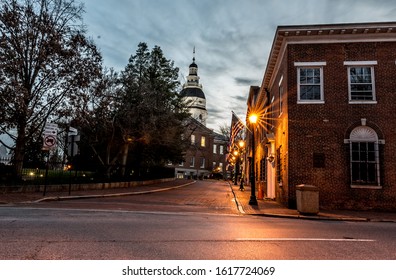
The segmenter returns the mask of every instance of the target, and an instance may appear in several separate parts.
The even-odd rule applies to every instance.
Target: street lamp
[[[258,117],[256,114],[251,114],[249,117],[249,121],[251,125],[251,129],[252,135],[251,140],[252,138],[252,159],[250,165],[250,172],[251,190],[251,194],[249,202],[249,205],[258,205],[258,204],[255,193],[255,144],[255,124],[257,123]]]

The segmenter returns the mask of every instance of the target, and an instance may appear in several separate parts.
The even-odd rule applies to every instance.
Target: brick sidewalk
[[[340,210],[320,210],[318,214],[310,216],[300,214],[296,209],[290,209],[272,200],[257,200],[258,204],[257,206],[249,205],[249,202],[251,194],[251,190],[249,186],[245,186],[245,191],[240,191],[238,186],[229,182],[240,208],[242,213],[252,215],[256,215],[280,217],[292,218],[313,219],[331,220],[352,221],[360,221],[391,222],[396,222],[396,212],[362,211]]]

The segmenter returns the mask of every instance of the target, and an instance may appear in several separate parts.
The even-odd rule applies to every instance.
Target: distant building
[[[266,197],[276,199],[292,208],[296,207],[296,186],[302,184],[316,185],[319,189],[320,207],[327,208],[396,210],[396,167],[395,163],[396,143],[396,48],[396,22],[385,23],[340,24],[324,25],[282,26],[277,28],[262,83],[258,91],[251,90],[248,103],[249,111],[261,110],[261,123],[258,127],[255,166],[257,184],[262,188]]]
[[[184,161],[179,163],[170,163],[169,165],[175,168],[176,178],[208,178],[214,176],[218,177],[220,175],[222,178],[225,171],[227,139],[223,136],[206,127],[206,124],[208,116],[206,108],[206,97],[199,82],[198,67],[195,61],[195,49],[193,60],[189,67],[189,74],[180,94],[183,98],[188,108],[191,115],[185,137],[189,137],[186,140],[190,142],[189,149],[185,152]]]

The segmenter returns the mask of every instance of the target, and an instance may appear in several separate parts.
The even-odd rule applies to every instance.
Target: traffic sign
[[[45,127],[44,128],[43,134],[46,135],[55,135],[56,137],[58,129],[58,125],[53,123],[46,123]]]
[[[48,150],[53,149],[56,147],[57,141],[56,136],[52,135],[44,135],[43,148],[44,150]]]

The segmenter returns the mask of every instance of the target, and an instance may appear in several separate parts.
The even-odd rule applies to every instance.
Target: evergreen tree
[[[128,145],[128,139],[133,143],[129,143],[131,150],[132,162],[135,168],[149,166],[162,165],[167,161],[181,161],[185,146],[182,137],[184,130],[183,123],[189,115],[178,93],[180,89],[180,84],[178,80],[178,68],[174,66],[174,62],[165,58],[160,47],[156,46],[150,51],[145,43],[140,43],[135,55],[131,56],[128,64],[121,75],[123,108],[119,111],[119,118],[123,128],[124,143]],[[125,148],[124,155],[128,152]]]
[[[81,150],[81,157],[86,159],[95,156],[107,177],[117,172],[122,176],[128,175],[133,168],[138,175],[140,170],[152,167],[164,166],[167,161],[180,162],[186,146],[182,136],[184,132],[184,122],[189,115],[178,93],[180,88],[178,71],[173,62],[165,58],[161,49],[157,46],[150,51],[145,43],[140,43],[135,55],[131,56],[125,70],[119,74],[112,71],[103,74],[102,78],[93,91],[93,94],[76,119],[76,125],[80,127],[82,132],[81,144],[91,148]]]

